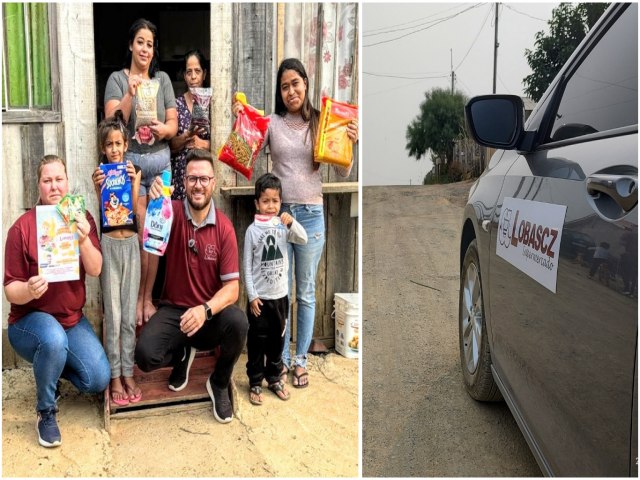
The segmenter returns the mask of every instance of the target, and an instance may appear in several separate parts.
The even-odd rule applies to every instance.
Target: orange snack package
[[[351,166],[352,158],[352,142],[347,135],[347,126],[350,122],[358,117],[358,107],[344,102],[339,102],[327,97],[323,97],[319,123],[318,133],[316,139],[314,153],[314,160],[318,162],[334,164],[345,167]]]

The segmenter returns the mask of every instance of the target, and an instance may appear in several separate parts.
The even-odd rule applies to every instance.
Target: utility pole
[[[450,49],[451,59],[451,93],[453,96],[454,92],[454,82],[455,74],[453,70],[452,55],[452,49]]]
[[[499,3],[495,3],[495,27],[494,50],[494,55],[493,78],[493,94],[497,93],[496,92],[497,65],[497,54],[499,45],[498,40],[498,11]]]

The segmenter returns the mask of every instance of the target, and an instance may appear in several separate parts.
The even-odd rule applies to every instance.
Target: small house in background
[[[319,108],[322,95],[358,104],[358,3],[224,3],[117,3],[6,3],[2,5],[4,46],[2,88],[2,170],[3,194],[2,238],[6,239],[8,229],[22,213],[34,206],[37,200],[36,165],[44,154],[56,154],[66,159],[71,188],[84,195],[93,218],[98,217],[98,206],[93,194],[91,174],[97,163],[96,125],[103,115],[104,89],[110,72],[122,68],[128,44],[128,29],[136,18],[146,18],[158,26],[160,66],[172,79],[176,97],[185,91],[180,70],[184,52],[198,47],[210,61],[209,77],[212,89],[212,151],[215,155],[232,128],[231,98],[235,91],[245,92],[251,104],[269,113],[273,111],[277,67],[284,58],[295,57],[301,59],[311,80],[309,92],[313,105]],[[317,280],[315,337],[331,347],[334,339],[333,298],[335,292],[354,292],[358,290],[357,211],[358,147],[354,149],[355,164],[349,178],[337,177],[326,165],[322,166],[325,200],[326,242]],[[252,185],[257,177],[272,168],[267,151],[257,162],[252,182],[218,161],[215,167],[217,185],[214,202],[233,220],[241,252],[245,231],[254,211]],[[102,320],[99,280],[88,277],[85,313],[98,332]],[[17,359],[6,338],[8,303],[3,296],[3,367],[16,365]],[[239,305],[244,308],[246,298],[243,287]]]

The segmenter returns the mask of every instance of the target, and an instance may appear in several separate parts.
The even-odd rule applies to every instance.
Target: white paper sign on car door
[[[557,272],[561,239],[566,210],[566,206],[513,198],[505,197],[503,203],[499,221],[496,248],[496,254],[556,294]]]

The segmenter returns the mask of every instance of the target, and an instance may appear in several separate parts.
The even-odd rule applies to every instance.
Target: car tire
[[[485,319],[481,270],[476,240],[474,239],[466,249],[460,277],[459,306],[459,331],[460,357],[465,386],[470,396],[478,401],[502,401],[502,396],[493,377],[491,370],[492,365],[488,333]]]

